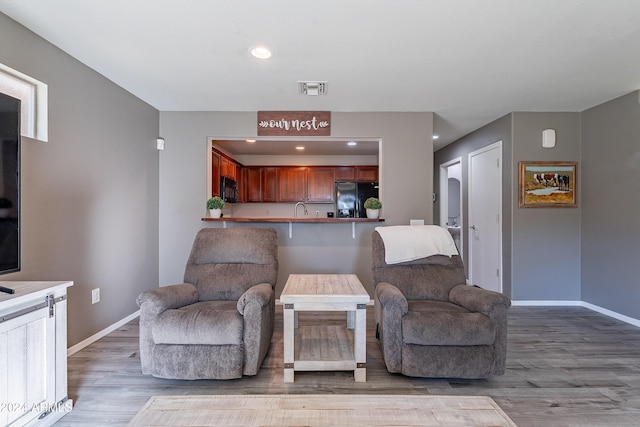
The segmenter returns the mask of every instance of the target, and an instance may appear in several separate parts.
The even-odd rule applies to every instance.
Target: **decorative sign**
[[[257,136],[330,136],[330,112],[307,112],[285,111],[258,111],[258,119]]]

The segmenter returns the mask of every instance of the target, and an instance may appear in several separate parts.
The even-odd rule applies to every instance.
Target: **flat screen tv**
[[[20,270],[20,111],[21,101],[0,92],[0,274],[18,271]]]

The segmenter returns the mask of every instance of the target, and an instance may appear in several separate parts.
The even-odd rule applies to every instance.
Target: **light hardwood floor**
[[[505,375],[482,380],[425,379],[406,377],[386,372],[374,334],[373,309],[367,309],[367,382],[354,383],[353,372],[296,372],[294,383],[283,383],[283,367],[282,310],[278,309],[272,347],[258,376],[229,381],[181,381],[160,379],[141,375],[138,351],[138,322],[133,321],[69,358],[69,395],[75,402],[74,408],[56,426],[103,426],[126,425],[152,395],[227,394],[323,394],[413,394],[490,396],[519,427],[534,426],[640,426],[640,328],[580,307],[512,307],[510,311],[507,368]],[[301,323],[344,322],[344,316],[333,313],[311,314],[300,319]]]

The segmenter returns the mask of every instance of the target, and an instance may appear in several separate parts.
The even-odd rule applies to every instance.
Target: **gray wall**
[[[72,346],[136,311],[135,299],[141,291],[158,285],[158,155],[155,144],[159,126],[159,112],[7,17],[0,13],[0,62],[31,76],[47,84],[49,97],[49,142],[44,143],[26,138],[22,138],[22,271],[2,276],[0,280],[71,280],[76,284],[69,289],[68,345]],[[100,287],[101,303],[91,305],[91,289]]]
[[[578,161],[580,153],[580,113],[533,113],[517,112],[505,116],[470,134],[435,153],[434,188],[439,188],[439,165],[455,158],[462,157],[463,194],[463,216],[468,219],[468,154],[498,141],[503,141],[503,292],[515,300],[580,300],[580,209],[561,209],[557,208],[531,209],[518,208],[518,161]],[[542,129],[556,128],[558,144],[554,149],[541,148]],[[439,202],[434,205],[434,216],[439,220]],[[468,238],[468,229],[466,225],[462,230],[466,243]],[[464,258],[468,259],[468,244],[464,244]]]
[[[206,195],[207,138],[240,137],[255,136],[257,125],[256,112],[160,112],[160,134],[165,138],[166,146],[160,157],[160,285],[182,282],[186,262],[194,236],[201,227],[215,226],[200,220],[206,215],[205,203]],[[432,223],[432,168],[433,160],[432,129],[433,113],[348,113],[332,112],[332,137],[370,137],[383,139],[380,154],[380,177],[382,209],[385,225],[408,224],[410,219],[424,219],[426,223]],[[370,291],[370,241],[371,225],[356,225],[356,239],[351,238],[351,224],[294,224],[293,238],[288,239],[288,225],[275,225],[278,230],[280,247],[280,271],[277,291],[278,295],[289,273],[320,272],[355,272]]]
[[[640,280],[638,276],[638,262],[640,254],[640,93],[637,91],[583,112],[582,129],[581,193],[582,219],[581,262],[582,300],[640,320]]]
[[[581,209],[580,186],[578,182],[578,208],[518,208],[518,161],[580,161],[580,113],[513,113],[513,168],[511,174],[513,186],[504,188],[511,188],[512,202],[512,298],[516,300],[580,300],[580,215]],[[556,129],[556,147],[549,149],[542,147],[542,131],[548,128]],[[577,175],[579,181],[582,167],[578,164]]]
[[[451,144],[437,151],[434,155],[434,189],[439,192],[440,185],[439,173],[440,165],[461,156],[462,182],[462,209],[464,221],[469,217],[468,210],[468,154],[482,148],[502,140],[503,162],[502,168],[503,208],[502,238],[503,254],[503,292],[508,295],[512,293],[511,275],[511,194],[508,190],[512,185],[512,177],[511,173],[512,167],[511,155],[512,151],[512,115],[509,114],[487,125]],[[464,240],[463,249],[463,257],[468,278],[467,262],[468,258],[468,224],[464,223],[461,231]],[[440,201],[442,197],[438,197],[434,207],[434,223],[439,223]]]

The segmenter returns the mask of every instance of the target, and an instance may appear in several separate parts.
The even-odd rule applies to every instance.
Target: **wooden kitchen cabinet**
[[[281,167],[279,171],[278,183],[279,201],[282,202],[288,202],[307,201],[307,167]]]
[[[341,166],[339,167],[335,167],[335,181],[343,181],[350,182],[354,181],[377,182],[378,180],[378,166]]]
[[[348,182],[355,181],[356,175],[356,168],[353,166],[341,166],[339,167],[335,167],[335,181],[344,181]]]
[[[229,165],[229,159],[223,156],[221,156],[221,175],[225,177],[229,176],[228,175]]]
[[[378,182],[378,166],[275,166],[271,167],[263,166],[249,166],[242,168],[242,174],[240,179],[241,201],[246,202],[278,202],[289,203],[301,201],[315,203],[333,203],[335,199],[335,191],[334,187],[336,181],[345,181]]]
[[[378,182],[378,166],[356,166],[356,181]]]
[[[306,201],[311,202],[330,203],[334,202],[334,192],[335,172],[334,168],[330,167],[311,167],[307,169],[307,197]]]
[[[262,167],[261,170],[262,202],[278,202],[278,192],[279,172],[279,168],[275,167]]]
[[[278,202],[278,168],[274,167],[245,167],[243,170],[242,186],[243,190],[243,202]]]
[[[242,177],[243,201],[248,202],[263,202],[262,173],[262,167],[247,167],[243,168]]]
[[[221,155],[214,151],[212,153],[212,183],[211,181],[212,196],[220,196],[220,189],[221,167]]]
[[[236,181],[238,181],[239,176],[238,172],[239,168],[237,164],[234,162],[230,160],[227,169],[227,177]]]
[[[238,181],[240,176],[241,165],[236,162],[232,159],[214,149],[213,152],[214,159],[213,167],[215,167],[215,160],[217,155],[217,162],[219,165],[219,177],[226,177]]]

